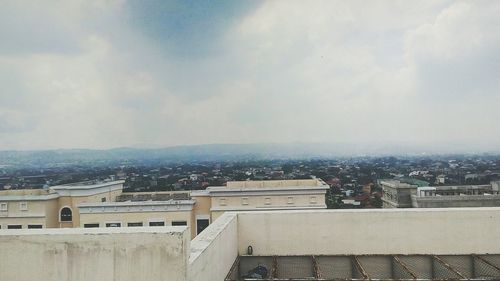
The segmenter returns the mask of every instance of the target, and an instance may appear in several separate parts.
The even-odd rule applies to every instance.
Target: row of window
[[[39,229],[43,228],[43,225],[37,224],[30,224],[26,226],[28,227],[26,228],[31,229]],[[17,225],[7,225],[7,229],[23,229],[23,225],[15,224]],[[1,224],[0,226],[0,230],[2,228]]]
[[[249,198],[247,197],[242,197],[241,200],[241,204],[244,205],[249,205]],[[295,203],[294,201],[294,197],[292,196],[288,196],[287,199],[286,203],[291,205]],[[271,197],[265,197],[264,200],[264,204],[267,205],[271,205],[272,203]],[[219,205],[224,206],[226,206],[227,205],[226,198],[220,198],[219,201]],[[312,204],[316,204],[317,202],[317,200],[316,196],[310,196],[310,200],[309,203]]]
[[[196,233],[198,234],[204,230],[209,224],[209,219],[197,219],[196,224]],[[107,222],[106,224],[105,222],[105,227],[122,227],[122,223],[120,222]],[[143,222],[129,222],[128,224],[127,222],[127,227],[141,227],[143,226]],[[187,221],[172,221],[171,225],[174,226],[187,226]],[[149,222],[149,226],[165,226],[165,222],[163,221],[151,221],[153,222]],[[101,227],[99,223],[87,223],[89,224],[84,224],[84,228],[97,228]]]
[[[106,224],[105,222],[105,227],[121,227],[123,223],[119,222],[107,222]],[[127,227],[140,227],[144,226],[142,222],[129,222],[128,224],[127,222]],[[151,221],[153,222],[149,222],[149,226],[165,226],[165,222],[163,221]],[[172,226],[187,226],[187,221],[172,221]],[[96,228],[100,227],[100,223],[87,223],[89,224],[84,224],[84,228]]]
[[[27,211],[28,209],[28,203],[26,202],[19,202],[19,210],[23,211]],[[0,211],[8,211],[8,203],[0,203]]]

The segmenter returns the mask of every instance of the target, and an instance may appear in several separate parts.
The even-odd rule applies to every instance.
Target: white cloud
[[[500,69],[496,53],[500,46],[497,15],[500,6],[496,2],[380,1],[325,1],[319,2],[287,1],[266,1],[234,26],[229,26],[219,45],[225,48],[216,54],[204,57],[180,58],[167,52],[158,41],[152,40],[128,22],[122,2],[74,1],[33,6],[12,1],[0,16],[0,35],[11,43],[0,43],[0,81],[3,87],[0,97],[0,147],[8,149],[71,147],[110,147],[140,144],[168,145],[225,142],[342,141],[368,142],[372,141],[457,142],[500,142],[500,131],[495,121],[500,115],[494,106],[500,101],[498,76]]]

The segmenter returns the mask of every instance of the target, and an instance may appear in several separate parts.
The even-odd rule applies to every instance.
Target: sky
[[[128,1],[124,0],[18,1],[3,0],[0,4],[0,150],[17,150],[71,148],[156,147],[216,143],[284,143],[295,142],[318,143],[407,143],[421,145],[473,145],[486,150],[500,145],[500,1],[230,1]]]

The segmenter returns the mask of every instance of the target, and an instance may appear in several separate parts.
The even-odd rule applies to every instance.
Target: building
[[[379,180],[378,183],[382,189],[383,195],[382,193],[383,208],[408,208],[412,207],[411,195],[415,195],[418,186],[402,182],[398,180]]]
[[[328,186],[318,178],[308,180],[249,181],[239,182],[228,182],[226,186],[210,187],[203,191],[193,191],[190,195],[187,191],[144,193],[123,193],[123,181],[112,181],[98,182],[94,181],[55,186],[45,190],[14,190],[0,191],[0,227],[10,229],[37,228],[76,228],[164,226],[187,226],[191,239],[202,231],[213,221],[225,212],[234,211],[288,210],[326,209],[325,196]]]
[[[227,182],[226,186],[214,187],[209,187],[205,190],[195,191],[191,192],[191,197],[199,204],[196,207],[196,216],[208,218],[213,221],[225,212],[230,211],[278,210],[286,210],[295,209],[299,210],[314,209],[326,209],[325,196],[329,186],[320,179],[308,179],[304,180],[279,180],[257,181],[231,181]]]
[[[104,182],[90,181],[73,184],[54,186],[49,189],[7,190],[0,191],[0,228],[14,229],[29,228],[68,228],[80,226],[79,220],[80,214],[77,206],[83,203],[99,203],[115,201],[117,196],[121,194],[124,181],[110,181]]]
[[[12,281],[41,280],[63,281],[109,280],[126,281],[139,280],[158,281],[162,280],[177,281],[309,280],[313,281],[340,280],[449,280],[500,280],[500,270],[500,208],[448,208],[444,209],[317,210],[294,210],[227,212],[222,215],[191,242],[187,226],[145,227],[6,230],[0,230],[0,279]]]
[[[397,180],[381,180],[378,184],[382,187],[383,193],[382,199],[384,208],[432,208],[455,207],[491,207],[500,206],[500,197],[497,182],[493,182],[487,185],[469,185],[447,186],[437,186],[433,187],[427,186],[420,186],[403,183]]]

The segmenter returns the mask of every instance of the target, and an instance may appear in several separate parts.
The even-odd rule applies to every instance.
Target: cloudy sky
[[[4,1],[0,1],[0,149],[105,148],[128,146],[163,146],[212,143],[307,142],[360,142],[434,144],[472,144],[487,148],[500,143],[500,1],[173,1]]]

